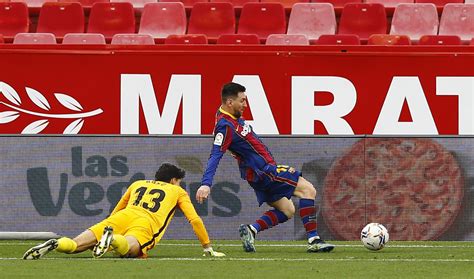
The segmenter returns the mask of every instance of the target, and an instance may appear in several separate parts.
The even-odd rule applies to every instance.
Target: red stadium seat
[[[390,34],[399,35],[406,35],[417,42],[422,35],[436,35],[438,30],[438,15],[437,10],[434,4],[426,3],[419,4],[399,4],[395,9],[392,20]]]
[[[256,2],[261,2],[258,0],[210,0],[210,2],[229,2],[233,4],[234,8],[239,9],[243,8],[242,7],[245,3]]]
[[[474,4],[445,4],[441,17],[440,25],[439,30],[439,35],[456,35],[460,37],[464,41],[469,41],[474,35]]]
[[[309,45],[309,41],[307,37],[305,35],[297,34],[272,34],[270,35],[269,35],[266,41],[266,45]]]
[[[0,33],[5,37],[9,37],[12,39],[17,33],[21,33],[28,32],[29,26],[29,15],[28,8],[26,4],[21,2],[9,3],[4,2],[0,4]]]
[[[310,2],[317,3],[329,3],[333,5],[334,7],[339,9],[343,8],[345,4],[350,3],[361,3],[364,1],[360,0],[313,0]]]
[[[419,41],[419,45],[460,45],[463,43],[462,42],[459,36],[449,35],[425,35],[421,37]]]
[[[202,34],[188,34],[184,35],[170,35],[166,38],[164,43],[167,44],[187,44],[191,45],[196,44],[208,44],[208,41],[206,36]]]
[[[196,3],[191,11],[187,34],[203,34],[207,36],[209,40],[216,41],[219,35],[228,34],[235,34],[235,12],[232,4],[230,3],[220,2],[222,3]]]
[[[308,3],[311,1],[309,0],[277,0],[279,1],[273,0],[261,0],[259,1],[264,3],[269,2],[277,2],[283,4],[283,5],[285,8],[286,9],[290,9],[292,8],[294,4],[299,3]]]
[[[260,44],[260,40],[256,34],[226,34],[218,37],[217,42],[217,44],[232,44],[236,45],[251,44]]]
[[[186,20],[186,12],[183,4],[179,2],[168,2],[170,3],[161,2],[159,3],[149,3],[145,5],[141,18],[139,31],[138,34],[148,34],[156,38],[161,38],[163,39],[170,35],[181,35],[185,34],[187,21]]]
[[[159,0],[159,2],[182,2],[186,9],[189,9],[193,7],[195,3],[204,2],[210,2],[207,0]]]
[[[101,45],[106,44],[106,41],[104,35],[96,33],[70,33],[65,35],[63,39],[62,44],[81,44],[79,45],[88,44],[96,44]]]
[[[69,33],[84,33],[84,12],[81,4],[76,2],[66,3],[61,3],[47,2],[41,7],[38,21],[37,32],[46,33],[53,33],[58,39]]]
[[[156,43],[155,42],[152,36],[147,34],[115,34],[112,38],[111,44],[118,45],[153,45]]]
[[[369,37],[368,41],[368,45],[411,45],[411,41],[409,37],[405,35],[399,35],[379,34],[374,34]]]
[[[318,39],[320,35],[327,34],[335,34],[337,25],[336,24],[336,18],[332,4],[326,3],[298,3],[293,6],[289,19],[287,34],[301,34],[306,35],[309,40]]]
[[[135,8],[143,8],[145,4],[150,3],[154,3],[159,2],[156,0],[110,0],[110,2],[130,2],[133,6]]]
[[[112,38],[113,35],[120,33],[135,33],[135,12],[131,3],[95,3],[91,8],[87,33],[102,33],[106,38]]]
[[[414,0],[365,0],[365,3],[379,3],[384,5],[384,7],[389,8],[395,8],[398,4],[407,3],[414,3]]]
[[[85,8],[89,8],[95,3],[108,3],[111,1],[109,0],[58,0],[58,2],[77,2],[81,3],[81,5]]]
[[[470,45],[474,45],[474,38],[472,38],[470,42]]]
[[[369,36],[373,34],[387,34],[387,18],[384,6],[381,4],[376,3],[372,4],[358,3],[354,4],[350,3],[344,6],[341,16],[339,26],[338,34],[353,34],[358,35],[361,41],[364,41],[368,40]]]
[[[438,7],[442,7],[449,3],[464,3],[464,0],[415,0],[415,3],[431,3],[437,6]]]
[[[264,40],[271,34],[286,34],[286,17],[283,5],[279,3],[245,3],[241,12],[238,30],[237,34],[257,34],[260,40]]]
[[[4,36],[0,34],[0,44],[4,44],[5,42],[3,37]]]
[[[54,34],[50,33],[19,33],[14,37],[13,44],[57,44]]]
[[[321,35],[317,41],[314,43],[317,45],[359,45],[361,44],[360,40],[358,36],[353,34],[350,34],[346,35]]]
[[[42,7],[43,4],[47,2],[57,2],[57,0],[15,0],[10,2],[25,2],[29,8],[38,8]]]

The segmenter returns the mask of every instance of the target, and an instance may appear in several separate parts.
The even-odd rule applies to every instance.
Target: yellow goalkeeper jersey
[[[161,238],[166,228],[174,215],[176,207],[180,208],[192,226],[194,231],[202,245],[210,244],[210,241],[207,232],[201,219],[197,213],[191,201],[189,196],[185,190],[179,186],[159,181],[149,180],[140,180],[131,184],[112,212],[111,217],[116,213],[122,210],[128,211],[134,215],[148,219],[153,231],[153,239],[150,239],[150,243]],[[141,242],[142,246],[147,245]]]

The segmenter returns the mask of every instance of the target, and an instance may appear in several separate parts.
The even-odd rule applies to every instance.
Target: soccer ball
[[[389,234],[386,228],[382,224],[376,223],[369,223],[362,229],[361,234],[361,240],[363,244],[367,249],[376,251],[377,250],[381,250],[389,240]]]

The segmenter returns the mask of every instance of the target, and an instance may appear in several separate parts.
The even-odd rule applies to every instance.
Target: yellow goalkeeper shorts
[[[138,216],[136,213],[125,210],[122,210],[96,224],[89,228],[94,234],[98,242],[99,241],[103,233],[104,228],[107,226],[112,226],[114,234],[120,234],[124,236],[131,236],[135,237],[138,241],[141,247],[144,258],[147,256],[147,251],[153,248],[156,244],[154,240],[153,234],[153,230],[151,225],[149,219],[143,216]],[[147,243],[147,246],[142,246]]]

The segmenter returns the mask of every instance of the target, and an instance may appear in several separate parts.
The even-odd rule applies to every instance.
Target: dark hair
[[[230,98],[236,98],[240,92],[245,92],[246,90],[247,89],[243,86],[239,84],[232,82],[225,84],[222,89],[221,96],[222,104],[226,103],[226,101]]]
[[[155,175],[155,180],[170,183],[172,178],[179,179],[183,179],[185,176],[185,170],[182,169],[172,164],[168,163],[163,163],[158,170]]]

